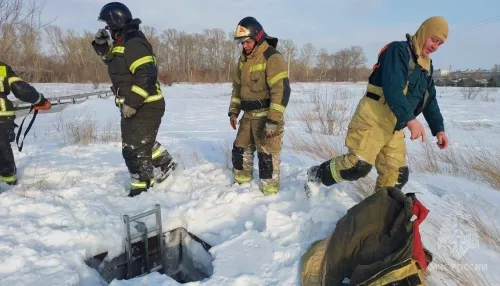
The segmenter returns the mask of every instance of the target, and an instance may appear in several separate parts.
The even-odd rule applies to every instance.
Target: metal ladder
[[[152,272],[160,270],[165,271],[165,253],[161,217],[161,209],[159,204],[155,204],[155,209],[131,217],[128,215],[123,215],[123,218],[125,226],[125,242],[127,265],[127,279],[132,278],[132,271],[133,257],[132,242],[134,239],[141,238],[144,244],[145,253],[146,269],[140,276],[148,274]],[[156,232],[160,254],[160,259],[156,259],[161,263],[151,268],[149,249],[148,246],[148,233]],[[154,214],[156,217],[156,226],[148,230],[146,224],[138,220],[140,219]],[[130,224],[134,222],[136,223],[135,228],[139,233],[132,236],[130,229]]]

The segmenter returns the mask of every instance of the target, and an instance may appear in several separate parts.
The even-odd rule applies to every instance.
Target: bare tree
[[[224,65],[227,69],[227,81],[232,81],[233,79],[232,75],[234,71],[233,68],[237,62],[239,57],[241,53],[241,48],[237,45],[231,40],[233,36],[233,32],[232,31],[227,33],[227,39],[224,44]]]
[[[349,49],[350,59],[350,75],[352,79],[352,80],[357,81],[358,79],[358,70],[366,64],[367,60],[367,59],[363,51],[362,47],[358,46],[354,46]]]
[[[297,47],[293,41],[294,40],[286,39],[282,39],[284,40],[279,40],[279,43],[277,47],[278,51],[284,56],[287,62],[288,68],[288,75],[290,79],[292,73],[291,70],[291,66],[295,63],[297,55]]]
[[[317,55],[317,66],[320,71],[319,80],[323,80],[322,79],[327,77],[327,72],[333,61],[333,57],[332,55],[328,53],[326,49],[322,48],[323,49],[320,49]]]
[[[312,68],[317,51],[313,44],[309,42],[302,47],[299,60],[301,64],[304,68],[306,73],[306,81],[310,80],[309,79],[309,70]]]
[[[496,76],[500,74],[500,64],[494,64],[493,68],[492,69],[493,76]]]
[[[44,6],[44,2],[37,1],[15,0],[0,0],[0,60],[7,62],[11,65],[19,65],[25,62],[27,58],[33,60],[34,55],[32,46],[40,43],[40,39],[37,34],[43,25],[40,20],[40,16]],[[19,51],[19,45],[23,47]],[[29,52],[25,55],[23,52]],[[30,40],[35,42],[29,43]]]
[[[365,65],[367,60],[361,47],[354,46],[348,49],[342,49],[337,52],[333,55],[333,60],[335,72],[337,80],[344,81],[350,81],[357,80],[357,71]]]
[[[483,90],[483,88],[475,86],[465,86],[460,88],[460,92],[462,93],[464,99],[469,100],[474,100],[477,96],[481,94]]]
[[[106,67],[90,45],[94,33],[86,31],[64,30],[59,27],[43,24],[39,21],[44,3],[37,0],[0,0],[0,59],[14,66],[22,67],[23,74],[31,81],[91,82],[95,84],[109,81]],[[231,81],[235,66],[242,47],[233,42],[233,32],[225,32],[221,29],[206,29],[199,33],[188,33],[174,29],[168,29],[160,32],[151,26],[140,26],[151,44],[155,53],[159,70],[159,81],[169,84],[180,81],[191,82],[218,82]],[[330,54],[324,49],[317,50],[313,43],[307,43],[298,49],[292,39],[280,39],[278,49],[287,61],[289,77],[292,81],[302,81],[331,79],[336,80],[356,80],[366,74],[364,66],[366,59],[360,47],[353,47]]]
[[[140,28],[150,43],[155,53],[159,50],[162,43],[161,42],[160,36],[158,35],[156,30],[154,27],[148,26],[144,26]]]

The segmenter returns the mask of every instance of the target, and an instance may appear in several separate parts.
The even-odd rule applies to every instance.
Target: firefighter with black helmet
[[[158,73],[156,58],[151,45],[139,27],[141,20],[133,17],[131,12],[124,4],[117,2],[112,2],[103,6],[97,19],[106,23],[105,29],[99,29],[94,38],[92,45],[97,53],[108,67],[108,73],[112,83],[112,89],[115,95],[115,102],[121,113],[122,153],[131,176],[131,183],[129,196],[133,197],[147,190],[155,184],[154,170],[156,167],[160,171],[156,178],[156,182],[163,182],[175,168],[177,164],[169,153],[156,139],[161,121],[165,111],[165,101],[157,79]],[[110,36],[113,41],[110,46]]]
[[[50,102],[32,86],[20,78],[13,70],[10,66],[0,61],[0,181],[12,185],[16,185],[18,181],[17,178],[17,170],[12,149],[11,144],[16,138],[14,130],[16,126],[14,121],[16,117],[15,110],[13,103],[6,97],[11,93],[16,97],[22,101],[31,103],[34,110],[47,110],[51,108]]]
[[[238,23],[234,36],[235,41],[242,45],[242,51],[235,72],[231,99],[228,114],[232,128],[236,129],[239,114],[243,110],[243,115],[239,122],[238,133],[233,145],[232,153],[233,175],[235,182],[240,184],[251,181],[253,177],[254,152],[257,151],[259,163],[259,175],[262,193],[269,195],[275,194],[279,191],[280,181],[280,155],[282,148],[284,129],[284,113],[289,101],[291,91],[288,76],[287,65],[285,59],[276,49],[278,39],[267,35],[262,26],[254,17],[245,17]]]

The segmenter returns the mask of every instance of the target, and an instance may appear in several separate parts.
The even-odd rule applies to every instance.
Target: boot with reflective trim
[[[172,159],[169,163],[164,165],[160,167],[160,172],[156,178],[156,182],[159,183],[160,183],[166,180],[173,171],[177,168],[178,164]]]
[[[252,181],[253,177],[248,175],[247,172],[240,170],[233,169],[233,178],[235,183],[240,184],[246,183]]]
[[[155,180],[153,179],[152,178],[149,182],[145,181],[139,181],[138,179],[132,178],[131,179],[131,188],[128,197],[134,197],[144,192],[147,192],[149,188],[154,186]]]
[[[138,188],[140,189],[134,189],[130,190],[130,192],[128,196],[129,197],[134,197],[144,192],[147,192],[147,189],[143,188]]]
[[[0,182],[4,182],[9,185],[17,185],[17,179],[16,175],[11,175],[13,176],[0,176]]]
[[[279,185],[269,184],[270,183],[266,181],[268,180],[261,180],[261,192],[266,195],[273,195],[278,193],[279,191]]]

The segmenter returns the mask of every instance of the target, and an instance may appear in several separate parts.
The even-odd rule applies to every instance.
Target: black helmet
[[[259,45],[265,41],[266,41],[272,46],[276,48],[278,40],[277,38],[271,37],[266,34],[261,24],[253,17],[244,17],[238,24],[234,35],[234,39],[240,43],[248,39],[249,38],[253,38]]]
[[[98,20],[106,23],[109,29],[114,30],[118,30],[123,28],[129,22],[133,20],[132,15],[129,9],[124,4],[117,2],[112,2],[103,6],[99,14]]]

